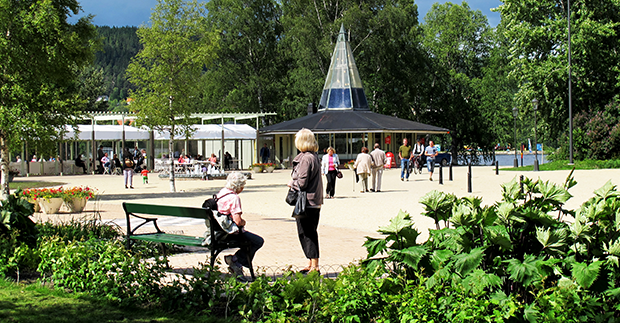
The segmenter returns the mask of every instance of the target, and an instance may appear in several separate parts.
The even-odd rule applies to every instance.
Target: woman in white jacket
[[[335,186],[336,178],[338,171],[339,159],[333,147],[329,147],[326,154],[322,157],[322,173],[327,177],[326,196],[327,199],[333,198],[335,194]]]
[[[368,177],[370,176],[372,167],[375,165],[367,147],[362,147],[361,153],[357,157],[354,166],[361,180],[362,187],[361,192],[369,192],[368,187]]]

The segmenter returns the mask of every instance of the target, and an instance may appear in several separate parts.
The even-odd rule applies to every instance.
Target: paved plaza
[[[448,169],[444,168],[444,184],[440,186],[437,170],[431,183],[426,169],[421,175],[411,174],[409,181],[400,181],[400,169],[389,169],[384,172],[382,191],[375,193],[360,193],[359,183],[354,187],[354,173],[349,170],[343,170],[344,178],[336,180],[336,199],[326,199],[322,207],[319,231],[321,268],[327,272],[338,271],[339,266],[362,260],[367,254],[362,246],[366,236],[378,237],[377,228],[385,225],[402,210],[410,213],[422,235],[418,238],[422,241],[428,237],[428,228],[435,228],[432,219],[422,216],[423,207],[418,200],[429,191],[436,190],[453,193],[458,197],[469,196],[483,197],[483,204],[492,204],[501,199],[501,184],[521,175],[563,184],[570,171],[523,172],[502,171],[496,176],[494,166],[472,167],[472,193],[467,193],[467,167],[453,167],[454,181],[448,181]],[[96,188],[100,194],[98,201],[88,203],[84,214],[63,213],[48,216],[38,213],[33,216],[40,221],[61,221],[99,214],[103,221],[112,221],[125,229],[125,215],[120,204],[124,201],[139,203],[200,207],[203,201],[216,193],[225,183],[224,179],[207,181],[189,180],[176,182],[177,193],[169,193],[170,182],[166,179],[159,179],[156,174],[150,174],[149,185],[144,185],[140,176],[134,176],[134,190],[125,190],[122,176],[108,175],[84,175],[17,178],[16,181],[53,181],[66,183],[65,187],[86,186]],[[285,268],[304,268],[307,264],[297,237],[295,220],[291,218],[292,207],[284,202],[287,189],[286,184],[290,178],[290,170],[277,170],[273,173],[254,174],[240,195],[248,230],[265,238],[265,246],[256,254],[254,265],[268,274],[272,272],[280,272]],[[593,191],[610,180],[616,185],[620,176],[620,169],[609,170],[587,170],[575,171],[574,176],[578,184],[569,191],[574,197],[566,204],[569,209],[577,208],[593,195]],[[204,222],[199,220],[161,217],[158,222],[163,231],[202,236],[205,230]],[[173,256],[170,261],[173,268],[190,268],[206,261],[207,253],[203,251],[193,251]],[[225,250],[220,257],[231,252]]]

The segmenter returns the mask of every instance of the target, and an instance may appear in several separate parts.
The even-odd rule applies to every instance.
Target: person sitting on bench
[[[84,162],[81,158],[81,154],[77,154],[79,155],[75,158],[75,166],[78,167],[82,167],[83,169],[83,173],[85,174],[87,173],[86,166]]]
[[[241,201],[238,194],[242,192],[246,183],[246,178],[241,172],[233,172],[228,175],[225,187],[221,189],[217,196],[218,200],[217,204],[218,208],[218,213],[225,215],[231,216],[236,225],[239,227],[239,232],[228,235],[227,239],[242,239],[250,242],[249,258],[253,260],[256,251],[262,247],[264,242],[263,238],[253,233],[249,232],[244,229],[246,222],[242,217]],[[247,251],[241,248],[233,255],[228,255],[224,257],[225,263],[229,266],[229,270],[240,278],[244,276],[242,265],[249,268],[248,257]]]

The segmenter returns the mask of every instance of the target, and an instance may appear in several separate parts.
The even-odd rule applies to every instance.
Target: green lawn
[[[118,322],[164,322],[168,323],[185,322],[217,322],[217,321],[193,315],[168,314],[150,310],[131,308],[122,309],[112,305],[103,300],[98,300],[86,295],[78,295],[50,289],[35,283],[30,285],[16,284],[0,279],[0,322],[41,323],[79,322],[83,323]]]
[[[575,160],[573,165],[569,165],[568,160],[561,160],[559,161],[555,161],[539,165],[539,170],[542,171],[565,170],[570,170],[574,168],[577,170],[598,169],[607,169],[620,168],[620,160],[589,160],[577,161]],[[512,167],[506,168],[501,168],[502,170],[511,171],[532,171],[534,166],[525,166],[516,168]]]
[[[35,188],[44,187],[57,186],[66,184],[67,183],[59,182],[51,182],[39,181],[17,180],[13,180],[13,181],[9,183],[9,187],[11,190],[24,189]]]

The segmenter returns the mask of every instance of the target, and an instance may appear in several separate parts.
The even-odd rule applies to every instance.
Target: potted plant
[[[79,213],[83,211],[88,200],[95,196],[94,190],[88,187],[71,187],[73,188],[63,190],[63,200],[66,206],[71,213]]]
[[[265,164],[264,165],[265,169],[268,173],[272,173],[275,169],[275,166],[277,166],[273,163],[267,163]]]
[[[349,169],[353,170],[354,168],[355,161],[353,160],[351,160],[345,163],[345,164]]]
[[[37,199],[39,190],[37,189],[26,189],[21,192],[21,197],[26,200],[34,206],[34,212],[41,212],[39,202]]]
[[[38,202],[42,212],[45,214],[57,214],[63,202],[63,196],[64,196],[62,187],[60,188],[48,188],[38,189],[34,196],[34,200]]]
[[[254,173],[261,173],[263,170],[263,164],[261,163],[255,163],[251,165],[250,168]]]

